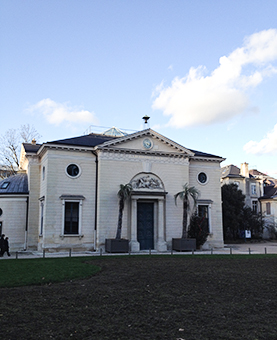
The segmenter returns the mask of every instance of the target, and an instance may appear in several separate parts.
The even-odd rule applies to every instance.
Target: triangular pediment
[[[98,149],[115,149],[125,151],[133,151],[151,153],[169,153],[180,154],[189,156],[193,156],[194,154],[192,151],[173,141],[151,129],[147,129],[141,131],[118,138],[111,140],[101,144],[96,147]]]

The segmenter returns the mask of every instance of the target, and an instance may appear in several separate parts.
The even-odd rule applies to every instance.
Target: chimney
[[[248,163],[245,162],[241,164],[240,172],[240,176],[241,175],[245,177],[249,178],[249,174]]]
[[[31,143],[32,145],[36,145],[36,141],[34,137]]]

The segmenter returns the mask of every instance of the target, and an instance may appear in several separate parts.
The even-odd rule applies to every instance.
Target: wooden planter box
[[[111,253],[124,253],[129,252],[129,240],[125,239],[105,239],[105,251]]]
[[[192,238],[173,238],[172,241],[172,249],[178,251],[191,251],[196,250],[196,239]]]

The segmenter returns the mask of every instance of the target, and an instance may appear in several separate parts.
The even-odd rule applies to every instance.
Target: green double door
[[[154,249],[154,203],[144,202],[138,202],[137,205],[137,235],[138,241],[140,244],[140,250],[145,250]]]

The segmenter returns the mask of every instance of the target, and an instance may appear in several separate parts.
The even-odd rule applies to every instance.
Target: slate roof
[[[195,154],[195,156],[200,157],[215,158],[222,159],[222,157],[211,154],[206,153],[190,149],[187,150],[189,150]]]
[[[36,153],[40,147],[42,145],[40,144],[35,144],[27,143],[23,143],[24,148],[27,153]]]
[[[48,142],[46,143],[49,144],[53,144],[70,145],[81,146],[94,147],[107,141],[109,141],[119,137],[115,137],[98,134],[92,134],[76,137],[59,140]]]
[[[231,164],[232,165],[230,165],[223,167],[221,171],[222,171],[222,178],[229,177],[237,178],[240,177],[242,178],[243,176],[240,175],[240,169],[237,167]]]
[[[28,194],[28,181],[27,174],[25,173],[21,173],[16,175],[7,178],[1,181],[0,182],[0,195],[3,194]],[[6,183],[9,183],[5,189]]]
[[[50,145],[48,144],[59,145],[68,145],[84,147],[94,147],[103,143],[120,138],[124,137],[122,136],[112,136],[101,134],[97,134],[91,133],[91,134],[75,137],[64,139],[52,141],[46,143],[44,144]],[[211,154],[198,151],[189,149],[188,148],[186,149],[194,153],[196,157],[200,157],[213,158],[222,159],[222,157]],[[26,151],[26,152],[32,153],[36,153],[39,149],[41,146],[41,144],[36,144],[36,145],[25,143],[23,144]]]
[[[266,199],[275,198],[277,195],[277,185],[269,185],[264,187],[264,196],[260,197],[260,199]]]

